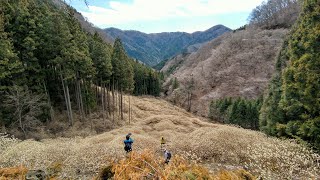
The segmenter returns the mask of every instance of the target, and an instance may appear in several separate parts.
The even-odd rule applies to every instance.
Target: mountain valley
[[[192,33],[178,32],[170,32],[156,33],[148,34],[137,31],[124,31],[119,29],[113,28],[109,28],[104,30],[110,37],[114,38],[118,37],[122,39],[125,48],[129,56],[130,56],[150,66],[154,66],[166,59],[183,52],[191,52],[195,51],[204,43],[211,40],[216,38],[221,35],[232,30],[222,25],[216,25],[209,29],[204,31],[200,31]]]

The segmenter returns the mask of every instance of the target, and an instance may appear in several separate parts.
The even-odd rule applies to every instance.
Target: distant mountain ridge
[[[179,32],[171,32],[155,33],[147,34],[142,32],[131,30],[126,30],[126,31],[115,28],[108,28],[104,30],[108,36],[114,38],[114,39],[118,37],[122,40],[128,55],[139,60],[151,66],[156,65],[162,61],[183,52],[192,52],[196,51],[200,47],[202,43],[208,42],[225,33],[231,31],[231,29],[222,25],[216,25],[209,29],[204,31],[198,31],[193,33]]]

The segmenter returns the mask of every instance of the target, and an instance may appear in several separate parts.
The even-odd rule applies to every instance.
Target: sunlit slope
[[[69,138],[48,139],[40,141],[29,140],[20,142],[1,138],[0,157],[0,167],[9,167],[22,164],[31,169],[46,169],[51,163],[56,162],[62,163],[61,178],[72,177],[92,178],[98,171],[100,167],[105,166],[109,158],[123,158],[125,155],[122,142],[125,136],[129,131],[133,134],[132,138],[134,139],[133,150],[138,151],[147,148],[160,153],[160,140],[161,136],[168,140],[168,149],[177,154],[187,157],[198,162],[206,165],[212,172],[222,168],[232,169],[241,168],[246,168],[248,171],[257,176],[262,176],[268,179],[283,179],[283,177],[294,178],[304,178],[319,177],[319,156],[310,152],[305,148],[293,142],[268,137],[261,133],[229,126],[209,123],[163,100],[146,97],[143,98],[131,97],[133,120],[130,125],[127,122],[125,126],[99,135],[83,138],[79,137]],[[128,98],[126,95],[125,100],[126,104],[124,113],[128,112]],[[125,121],[128,121],[128,116],[125,114]]]

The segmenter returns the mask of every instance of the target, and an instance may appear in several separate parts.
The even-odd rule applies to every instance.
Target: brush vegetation
[[[145,148],[155,153],[156,160],[160,153],[160,140],[162,135],[167,141],[166,147],[171,151],[173,156],[177,155],[203,166],[207,167],[210,173],[215,174],[222,170],[230,171],[244,169],[254,176],[269,179],[282,179],[286,177],[290,179],[318,178],[320,170],[319,156],[303,145],[291,140],[283,140],[267,136],[261,133],[236,127],[209,123],[163,100],[152,98],[131,97],[132,109],[132,123],[99,135],[84,137],[45,139],[37,141],[31,139],[22,141],[9,137],[1,136],[0,167],[16,167],[22,165],[27,168],[45,170],[54,163],[61,163],[61,169],[57,177],[61,179],[72,178],[88,179],[98,175],[102,167],[111,166],[110,159],[120,161],[127,157],[123,148],[123,141],[126,133],[131,132],[134,140],[133,151],[141,155]],[[123,116],[128,119],[127,112]]]
[[[128,157],[117,162],[112,163],[112,165],[102,169],[96,179],[105,179],[110,177],[110,175],[116,179],[130,179],[134,180],[143,179],[161,179],[165,180],[186,179],[192,180],[201,179],[213,180],[240,179],[252,180],[256,178],[249,173],[242,169],[236,170],[222,170],[214,174],[210,173],[208,169],[203,166],[197,164],[189,161],[185,158],[177,155],[173,157],[171,161],[168,165],[164,164],[164,160],[155,155],[156,153],[149,150],[145,150],[140,153],[132,152]]]

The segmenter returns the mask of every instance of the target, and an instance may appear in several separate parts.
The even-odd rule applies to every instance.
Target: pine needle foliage
[[[208,116],[212,119],[229,124],[234,124],[239,125],[244,128],[253,129],[257,130],[258,128],[259,116],[259,112],[261,107],[262,101],[262,97],[259,97],[261,98],[250,100],[251,99],[239,98],[225,98],[216,100],[211,102],[209,109],[209,114]]]
[[[305,0],[303,4],[303,10],[298,20],[287,39],[279,55],[276,65],[277,71],[272,80],[266,93],[260,113],[260,129],[268,134],[272,135],[303,139],[320,151],[320,113],[320,68],[320,22],[320,0]]]

